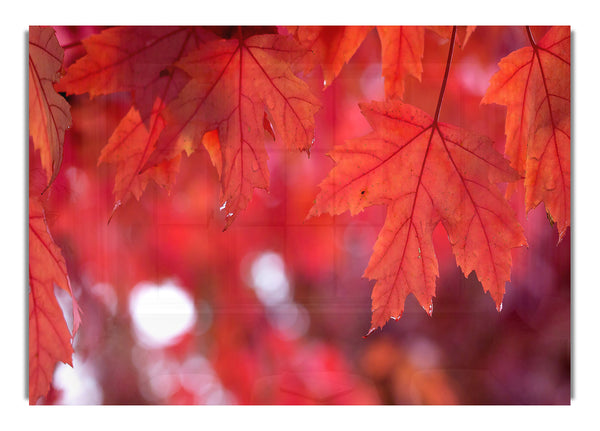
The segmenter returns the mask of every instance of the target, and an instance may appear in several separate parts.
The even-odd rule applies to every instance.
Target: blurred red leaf
[[[401,317],[407,294],[413,293],[423,308],[430,313],[438,269],[432,238],[434,228],[441,221],[448,234],[457,261],[466,276],[475,271],[485,290],[489,292],[499,308],[504,294],[504,283],[510,279],[511,248],[526,245],[526,240],[513,212],[494,183],[518,179],[517,175],[494,149],[489,139],[468,133],[453,126],[439,123],[427,114],[412,106],[398,101],[361,103],[361,110],[375,132],[337,147],[329,154],[337,164],[320,186],[321,190],[309,215],[314,216],[324,213],[339,214],[347,210],[355,214],[372,205],[388,205],[386,221],[374,247],[374,251],[364,275],[369,278],[378,280],[372,293],[373,313],[370,332],[385,325],[388,319]]]
[[[56,177],[62,161],[63,145],[65,132],[71,124],[70,104],[60,95],[55,90],[53,84],[59,80],[64,51],[59,44],[54,31],[51,27],[45,27],[31,26],[29,30],[29,134],[33,137],[34,148],[40,151],[41,164],[47,175],[47,185],[51,184]]]
[[[563,238],[570,223],[570,142],[570,27],[552,27],[537,44],[528,29],[528,34],[531,45],[513,52],[499,62],[500,70],[493,76],[482,103],[495,103],[507,106],[507,113],[505,131],[507,139],[505,152],[514,168],[525,177],[525,203],[527,212],[543,201],[550,217],[556,221],[560,240]]]

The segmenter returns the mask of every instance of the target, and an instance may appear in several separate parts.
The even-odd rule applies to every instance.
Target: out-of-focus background
[[[96,163],[102,147],[130,106],[131,95],[119,94],[89,99],[87,95],[69,97],[74,125],[66,135],[62,168],[49,192],[47,218],[53,237],[64,253],[75,297],[83,311],[83,322],[74,342],[74,367],[58,365],[50,393],[40,403],[55,404],[569,404],[571,394],[570,283],[570,233],[557,245],[558,234],[547,219],[543,205],[525,215],[522,188],[510,200],[524,229],[530,247],[513,251],[513,271],[500,314],[474,275],[466,278],[456,264],[445,232],[439,224],[434,237],[440,272],[431,318],[410,295],[402,318],[363,338],[369,329],[372,281],[361,278],[386,213],[384,207],[373,207],[356,216],[345,215],[305,219],[322,182],[334,163],[326,154],[335,145],[371,131],[358,106],[359,101],[384,100],[379,41],[373,30],[331,86],[321,93],[318,69],[307,79],[323,105],[317,116],[316,139],[309,158],[267,138],[271,184],[269,193],[257,190],[247,210],[223,233],[224,217],[219,210],[219,182],[207,153],[201,150],[182,160],[181,171],[170,194],[151,184],[139,202],[132,200],[119,209],[108,224],[113,205],[114,167]],[[493,138],[498,151],[503,153],[505,108],[479,104],[498,61],[512,51],[529,44],[522,27],[478,27],[464,49],[456,49],[441,113],[441,120]],[[448,42],[427,31],[422,82],[408,77],[405,101],[433,114],[447,58]],[[60,44],[66,46],[65,67],[85,53],[78,41],[102,28],[62,27],[56,29]],[[30,188],[40,183],[39,155],[30,147]],[[534,36],[541,38],[546,29],[534,27]]]

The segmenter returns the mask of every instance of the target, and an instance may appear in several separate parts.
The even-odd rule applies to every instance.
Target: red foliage
[[[302,66],[303,71],[307,73],[313,70],[316,64],[320,64],[323,75],[323,88],[327,88],[339,74],[343,66],[349,61],[370,31],[371,27],[357,26],[302,26],[298,27],[290,27],[289,30],[293,35],[308,52],[296,62]]]
[[[29,202],[29,285],[30,289],[29,298],[29,398],[33,402],[48,392],[56,362],[61,361],[72,366],[72,336],[68,328],[54,293],[54,285],[59,286],[72,296],[66,265],[60,249],[54,242],[48,230],[45,215],[40,198],[30,197]],[[73,335],[76,331],[81,321],[77,304],[73,296]]]
[[[64,98],[59,95],[53,87],[53,83],[59,80],[62,67],[63,51],[56,38],[54,30],[48,27],[31,27],[29,37],[29,126],[35,149],[39,150],[42,166],[46,173],[48,186],[55,179],[61,164],[62,159],[64,135],[66,130],[71,124],[70,106]]]
[[[56,28],[58,41],[68,41],[66,72],[62,71],[63,53],[51,28],[30,28],[30,403],[66,403],[70,390],[52,373],[58,360],[70,364],[98,387],[92,401],[113,404],[191,404],[564,403],[569,401],[569,240],[556,245],[544,214],[532,209],[543,201],[561,236],[568,239],[570,171],[569,53],[567,28],[553,28],[538,42],[523,29],[499,27],[173,27]],[[137,308],[135,296],[150,284],[156,297],[175,287],[191,305],[192,324],[159,342],[149,340],[139,320],[149,315],[164,322],[181,311],[169,312],[169,301],[150,311]],[[370,332],[404,313],[402,320],[364,339],[369,319],[369,282],[360,278],[366,265],[365,276],[377,280],[373,288]],[[54,290],[56,285],[72,297],[73,331],[69,330]],[[75,341],[80,305],[86,317]],[[482,286],[492,297],[501,314],[481,292]],[[514,119],[518,110],[527,114],[516,127]],[[506,118],[506,160],[502,157]],[[505,186],[518,200],[504,197]],[[524,175],[525,190],[516,186]]]
[[[571,136],[570,97],[570,31],[568,27],[554,27],[536,44],[529,29],[528,34],[531,46],[517,50],[499,62],[500,70],[492,79],[488,90],[482,102],[507,105],[506,132],[507,139],[506,153],[513,167],[525,177],[525,203],[527,211],[536,207],[543,201],[550,219],[556,221],[561,241],[570,223],[570,190],[571,186],[570,169],[571,161],[570,152]]]
[[[423,308],[431,315],[438,267],[433,245],[433,232],[440,220],[444,226],[458,263],[466,276],[475,270],[485,291],[489,291],[499,309],[502,303],[505,282],[510,279],[511,248],[526,245],[526,240],[513,212],[493,183],[515,181],[518,177],[508,164],[493,148],[489,140],[441,123],[414,107],[395,101],[360,105],[363,112],[375,131],[365,137],[348,142],[330,153],[337,165],[322,184],[320,193],[310,215],[315,216],[325,212],[339,214],[347,210],[355,214],[372,205],[387,205],[388,209],[384,226],[375,245],[365,276],[378,281],[373,290],[373,314],[370,332],[384,325],[389,318],[400,319],[406,297],[413,292]]]
[[[319,102],[311,93],[306,83],[294,75],[290,65],[303,51],[291,38],[278,35],[255,35],[245,39],[241,29],[236,38],[209,42],[176,64],[193,78],[180,93],[178,97],[168,108],[166,115],[167,126],[158,141],[157,148],[145,166],[151,166],[177,155],[185,149],[191,152],[206,133],[216,128],[218,132],[220,157],[216,158],[217,146],[213,144],[210,151],[214,164],[218,159],[222,166],[217,165],[222,187],[220,203],[226,215],[226,227],[230,226],[239,212],[247,207],[255,188],[268,189],[269,182],[268,159],[264,143],[266,113],[275,132],[287,146],[308,152],[314,140],[314,115],[319,107]]]

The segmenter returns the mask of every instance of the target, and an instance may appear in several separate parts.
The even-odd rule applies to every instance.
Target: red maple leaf
[[[89,93],[90,97],[124,91],[143,91],[162,77],[168,78],[168,74],[162,72],[180,58],[182,53],[194,48],[198,38],[203,37],[196,33],[197,28],[161,26],[157,27],[117,27],[108,29],[81,41],[87,54],[69,67],[66,74],[57,86],[60,91],[65,91],[68,95]]]
[[[401,99],[403,95],[406,76],[411,75],[420,81],[422,73],[422,59],[424,51],[424,32],[427,27],[443,38],[450,40],[453,26],[376,26],[381,44],[382,74],[384,78],[386,99]],[[305,73],[310,72],[316,64],[321,64],[324,80],[323,87],[327,88],[339,74],[344,64],[348,62],[363,42],[365,38],[372,28],[368,26],[302,26],[287,28],[294,36],[310,53],[298,60]],[[458,27],[460,46],[464,47],[475,27]]]
[[[552,27],[537,44],[528,28],[528,35],[531,46],[515,51],[499,61],[500,71],[493,76],[482,103],[495,103],[507,106],[507,116],[505,128],[507,139],[505,152],[514,168],[525,177],[525,204],[528,212],[543,201],[550,218],[556,220],[560,241],[563,237],[570,222],[570,31],[569,27]]]
[[[474,30],[475,30],[476,26],[457,26],[457,42],[460,48],[464,48]],[[427,26],[427,28],[431,30],[437,34],[441,37],[446,39],[451,40],[452,30],[453,32],[453,26]]]
[[[320,105],[306,84],[292,73],[291,62],[306,52],[290,38],[273,34],[242,36],[242,29],[231,39],[217,39],[217,34],[198,28],[149,27],[109,29],[84,41],[87,54],[71,66],[59,86],[70,94],[89,92],[90,96],[130,90],[134,95],[134,105],[115,131],[99,160],[118,164],[115,185],[115,209],[133,194],[138,200],[150,178],[167,188],[174,182],[181,152],[185,150],[189,154],[195,150],[204,133],[217,128],[219,136],[210,150],[212,160],[222,160],[225,168],[217,167],[222,183],[222,206],[226,209],[228,227],[240,210],[246,208],[255,187],[267,188],[269,175],[266,164],[267,156],[263,142],[265,129],[272,134],[271,124],[286,144],[307,151],[312,144],[314,133],[314,114]]]
[[[193,78],[167,108],[165,115],[167,126],[159,138],[155,150],[145,167],[150,167],[169,159],[187,149],[192,149],[201,142],[204,134],[214,129],[218,129],[218,143],[214,140],[209,152],[214,163],[222,163],[217,169],[220,175],[222,189],[221,205],[227,216],[226,227],[230,225],[239,212],[247,207],[255,188],[268,189],[269,177],[265,145],[265,112],[275,132],[287,145],[307,152],[314,141],[314,115],[320,105],[305,83],[292,73],[291,63],[305,52],[291,37],[271,34],[255,35],[244,38],[240,29],[238,37],[208,42],[176,64]]]
[[[72,293],[67,273],[65,262],[60,249],[54,242],[48,229],[42,204],[38,197],[29,197],[29,204],[29,369],[29,395],[30,403],[34,404],[40,396],[44,396],[48,392],[56,363],[60,361],[72,365],[72,337],[54,293],[54,286],[58,286],[68,292],[73,299],[73,336],[80,323],[79,309]]]
[[[150,130],[147,129],[139,112],[135,107],[131,107],[128,113],[121,121],[109,139],[108,144],[103,148],[97,164],[104,162],[117,164],[117,170],[114,189],[115,201],[113,212],[132,195],[139,200],[148,183],[152,179],[158,184],[168,189],[175,182],[175,178],[178,172],[181,157],[179,155],[139,174],[141,168],[148,159],[154,148],[157,139],[164,127],[164,121],[159,113],[164,109],[161,100],[157,99],[150,118]]]
[[[377,30],[382,46],[382,74],[384,80],[385,95],[386,99],[402,99],[404,92],[404,83],[408,74],[420,81],[423,69],[422,64],[425,43],[424,33],[425,29],[431,30],[443,38],[451,40],[453,26],[378,26]],[[475,27],[457,27],[459,46],[464,47]]]
[[[203,41],[217,37],[204,30],[194,27],[117,27],[106,30],[83,41],[87,54],[69,67],[58,87],[70,94],[90,93],[90,97],[122,91],[130,91],[133,95],[133,106],[117,127],[100,155],[99,162],[115,163],[117,167],[114,190],[115,200],[113,212],[133,195],[138,201],[150,179],[167,189],[173,184],[179,169],[179,154],[140,175],[141,169],[152,153],[158,136],[164,127],[164,121],[161,114],[167,103],[174,99],[190,78],[183,72],[173,67],[174,63],[200,45]]]
[[[426,311],[431,312],[438,268],[432,240],[433,231],[440,220],[446,230],[457,261],[466,276],[475,271],[485,290],[489,292],[499,308],[502,302],[505,282],[510,279],[511,248],[526,245],[526,240],[513,212],[494,183],[515,180],[518,176],[494,149],[490,140],[438,122],[417,108],[399,101],[361,103],[361,110],[375,131],[370,134],[337,147],[329,154],[337,164],[320,186],[321,190],[309,215],[314,216],[324,213],[339,214],[347,210],[355,214],[372,205],[387,205],[387,216],[364,276],[377,281],[372,294],[373,306],[371,331],[383,326],[390,318],[398,319],[402,314],[406,296],[412,292]]]
[[[42,166],[46,173],[48,187],[53,182],[59,170],[62,160],[64,136],[66,130],[71,124],[70,106],[66,100],[55,91],[53,84],[59,80],[62,66],[64,52],[57,40],[54,29],[47,27],[31,26],[29,30],[29,127],[35,149],[39,150]]]
[[[298,27],[289,27],[290,33],[310,52],[298,61],[303,67],[305,73],[311,71],[318,63],[321,67],[324,79],[323,87],[327,88],[339,74],[342,68],[352,57],[372,28],[368,26],[302,26]],[[420,79],[422,71],[422,59],[424,47],[424,26],[378,26],[377,30],[382,46],[382,75],[385,79],[385,90],[386,98],[401,98],[404,90],[404,82],[406,75],[410,74]]]
[[[409,74],[420,80],[422,72],[422,60],[424,49],[424,27],[416,26],[378,26],[377,29],[382,46],[382,74],[385,80],[385,94],[387,99],[402,98],[404,91],[404,85],[405,77]]]
[[[287,28],[303,47],[307,49],[307,54],[298,61],[303,67],[305,73],[310,72],[319,63],[323,73],[323,87],[327,88],[339,74],[342,68],[351,58],[362,43],[367,34],[371,31],[372,27],[364,26],[301,26]]]

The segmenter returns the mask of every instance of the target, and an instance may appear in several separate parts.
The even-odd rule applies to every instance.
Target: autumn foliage
[[[29,196],[29,365],[29,383],[30,399],[33,401],[48,392],[56,362],[61,361],[70,364],[73,350],[71,344],[72,333],[70,333],[54,293],[54,285],[59,286],[72,295],[65,262],[60,249],[55,243],[48,229],[42,202],[35,194]],[[33,138],[34,146],[40,153],[41,163],[47,179],[44,183],[48,187],[55,178],[61,165],[64,135],[71,122],[69,103],[53,89],[53,83],[59,80],[62,63],[62,49],[58,43],[52,29],[33,27],[30,32],[29,46],[29,103],[30,133]],[[80,318],[76,302],[73,297],[73,312],[75,319],[73,333],[77,330]]]
[[[365,254],[363,277],[375,281],[371,291],[371,324],[361,320],[343,328],[347,337],[360,338],[401,317],[411,293],[430,317],[441,271],[452,254],[465,279],[473,275],[500,312],[514,268],[536,241],[524,218],[542,203],[550,223],[539,229],[556,228],[562,245],[570,223],[570,28],[548,27],[540,38],[530,26],[519,29],[524,45],[499,57],[477,37],[478,30],[501,40],[504,30],[469,27],[163,27],[94,28],[87,38],[78,29],[35,27],[29,29],[29,114],[30,136],[29,243],[29,395],[32,405],[49,393],[56,363],[72,364],[73,337],[87,326],[87,304],[114,296],[112,313],[89,306],[90,331],[105,337],[109,320],[121,322],[132,287],[144,280],[160,281],[175,275],[186,287],[196,306],[214,309],[206,354],[221,382],[242,403],[378,403],[376,392],[362,380],[340,379],[352,367],[336,347],[279,339],[278,331],[265,324],[278,313],[302,315],[287,290],[280,299],[264,300],[245,286],[239,275],[262,250],[285,248],[285,264],[303,276],[306,290],[297,289],[296,298],[323,297],[314,286],[321,283],[330,263],[345,262],[347,284],[358,283],[360,276],[325,228],[344,215],[374,228],[372,252]],[[400,376],[415,364],[381,340],[363,360],[368,374],[374,379],[385,356],[397,358],[389,365],[403,385],[412,378]],[[459,403],[446,375],[433,373],[416,383],[421,403]],[[489,86],[480,94],[465,96],[453,77],[477,62],[499,64],[489,76]],[[169,395],[172,403],[208,403],[183,383]],[[71,297],[69,328],[55,294],[55,285]],[[180,359],[195,348],[195,338],[188,334],[171,354]],[[377,65],[377,90],[359,79],[371,63]],[[136,389],[123,389],[111,399],[116,403],[142,399]],[[489,119],[471,114],[495,104],[500,106]],[[231,305],[256,310],[231,320]],[[257,350],[276,359],[267,367],[252,354]],[[332,114],[342,99],[349,107],[343,119]],[[337,301],[356,297],[354,290],[339,288]],[[130,359],[123,359],[123,378],[135,368]],[[318,389],[312,380],[319,372],[327,375]],[[81,342],[82,355],[89,354],[94,342]],[[370,311],[361,292],[357,307]],[[105,352],[108,365],[121,358]],[[114,286],[99,296],[101,283]],[[307,378],[301,364],[316,372]],[[260,256],[278,264],[273,254]],[[445,241],[447,251],[437,249]]]
[[[525,208],[530,211],[543,201],[551,219],[556,221],[561,240],[570,222],[570,166],[571,162],[570,151],[571,120],[570,113],[570,33],[567,27],[557,27],[552,29],[536,44],[529,29],[528,34],[531,46],[518,50],[501,60],[500,70],[492,79],[488,90],[482,102],[507,105],[506,136],[506,154],[512,165],[525,179]]]
[[[509,249],[527,244],[513,212],[492,182],[508,182],[519,178],[486,138],[471,135],[452,126],[441,124],[423,112],[409,105],[394,101],[361,105],[361,109],[375,131],[371,134],[346,144],[330,153],[338,165],[321,185],[321,191],[310,215],[317,215],[325,211],[336,215],[349,209],[353,215],[372,205],[388,205],[386,219],[365,274],[369,278],[379,280],[373,290],[373,314],[371,330],[384,326],[389,318],[400,319],[406,297],[412,292],[426,311],[431,314],[438,268],[432,239],[435,226],[441,221],[448,234],[457,262],[466,276],[475,270],[485,290],[490,292],[498,307],[502,304],[505,282],[510,279],[511,258]],[[405,179],[396,185],[398,176]]]

